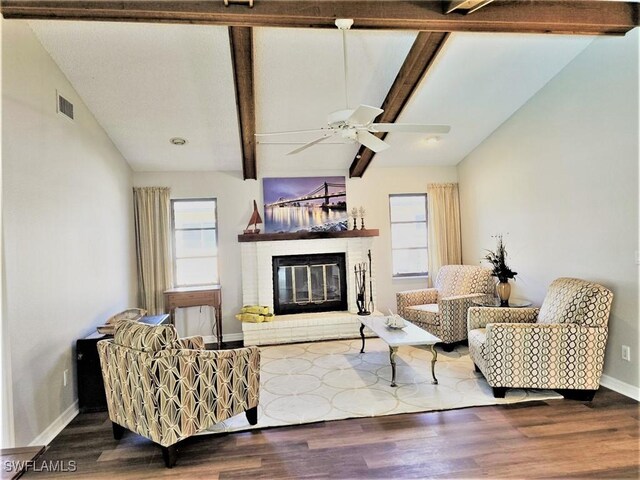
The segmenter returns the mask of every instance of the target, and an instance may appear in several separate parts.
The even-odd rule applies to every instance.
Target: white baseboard
[[[633,399],[640,401],[640,388],[634,386],[609,376],[603,374],[600,381],[601,385]]]
[[[242,341],[244,337],[243,338],[243,333],[230,333],[228,334],[223,334],[223,340],[226,342],[238,341]],[[208,344],[217,342],[217,337],[214,335],[203,335],[204,342]]]
[[[30,446],[38,446],[47,445],[79,414],[79,407],[78,400],[75,400],[73,404],[69,407],[39,435],[28,445]]]

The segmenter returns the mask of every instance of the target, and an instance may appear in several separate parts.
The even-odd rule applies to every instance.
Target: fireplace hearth
[[[329,254],[314,254],[273,256],[274,313],[277,315],[297,313],[314,312],[341,311],[347,310],[348,306],[347,299],[346,265],[344,253],[331,253]]]

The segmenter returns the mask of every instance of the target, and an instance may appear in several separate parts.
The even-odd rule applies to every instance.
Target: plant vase
[[[507,307],[509,304],[509,299],[511,291],[511,287],[508,280],[501,281],[496,284],[496,291],[498,296],[500,300],[500,306]]]
[[[497,235],[497,247],[495,251],[487,250],[488,254],[483,258],[490,263],[492,267],[491,275],[497,278],[498,282],[496,285],[496,293],[500,300],[500,306],[504,307],[509,305],[509,299],[511,291],[511,287],[509,283],[509,279],[515,279],[517,272],[513,271],[507,264],[506,261],[507,253],[502,239],[502,235]]]

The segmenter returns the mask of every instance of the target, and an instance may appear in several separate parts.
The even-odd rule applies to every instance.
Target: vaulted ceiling
[[[271,172],[311,169],[350,169],[353,176],[361,176],[369,164],[379,166],[456,165],[594,40],[589,36],[467,32],[469,23],[451,34],[423,34],[409,28],[358,29],[358,17],[352,30],[346,33],[348,68],[347,95],[350,108],[363,104],[383,107],[391,122],[450,124],[451,132],[432,145],[421,134],[389,134],[385,140],[393,147],[374,156],[358,145],[327,141],[295,155],[285,155],[299,143],[313,139],[313,134],[253,139],[253,133],[324,127],[328,113],[346,108],[341,31],[334,28],[274,28],[268,23],[252,28],[229,28],[223,24],[191,25],[176,24],[30,20],[30,26],[135,171],[242,170],[247,178],[254,178],[262,169]],[[309,15],[320,22],[323,4],[385,4],[390,2],[310,2],[318,8]],[[500,7],[500,2],[493,2],[471,15],[449,14],[465,21]],[[184,137],[189,142],[180,148],[169,143],[171,137]],[[579,28],[576,21],[572,30],[590,34],[583,18]],[[223,12],[251,12],[246,6],[232,6]],[[288,2],[295,14],[301,2]],[[8,17],[6,6],[25,2],[6,2],[2,12]],[[265,17],[256,16],[250,17],[254,25]],[[537,28],[544,28],[544,15]],[[413,3],[398,1],[397,6]],[[593,25],[605,23],[603,17]]]

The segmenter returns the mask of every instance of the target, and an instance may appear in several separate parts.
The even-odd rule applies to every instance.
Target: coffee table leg
[[[360,353],[364,353],[365,343],[364,329],[365,327],[364,323],[361,323],[360,329],[359,329],[362,341],[362,347]]]
[[[395,358],[398,348],[399,347],[391,347],[390,345],[389,349],[390,353],[390,361],[392,369],[392,376],[391,385],[389,386],[395,387],[397,386],[396,381],[395,383],[396,377],[396,365]]]
[[[431,345],[432,358],[431,365],[431,369],[433,380],[432,384],[438,384],[438,381],[435,375],[435,366],[437,359],[437,352],[435,348],[435,344]]]

